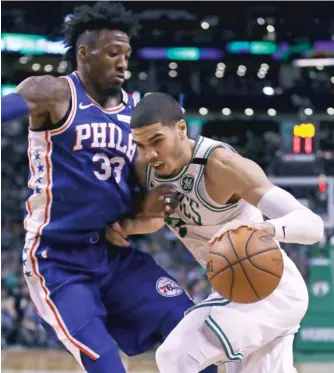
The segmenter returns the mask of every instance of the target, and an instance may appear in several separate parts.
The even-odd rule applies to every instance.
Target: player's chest
[[[98,121],[78,122],[73,124],[67,140],[73,152],[77,153],[78,156],[80,153],[93,154],[101,151],[107,154],[115,154],[124,155],[131,162],[134,156],[136,150],[136,146],[133,142],[133,138],[129,128],[123,124],[109,119],[109,120],[97,122]]]

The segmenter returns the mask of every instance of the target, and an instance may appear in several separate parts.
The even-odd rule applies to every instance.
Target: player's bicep
[[[48,75],[43,76],[31,77],[21,82],[16,89],[16,92],[22,96],[27,103],[31,111],[39,109],[50,110],[53,106],[65,101],[69,100],[70,96],[70,89],[68,84],[65,79],[58,78]]]

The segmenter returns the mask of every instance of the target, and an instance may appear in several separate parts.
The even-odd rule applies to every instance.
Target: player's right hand
[[[172,214],[177,207],[179,203],[179,193],[172,186],[166,185],[156,187],[148,192],[143,203],[143,214],[148,217],[157,218],[163,218]]]
[[[127,238],[128,234],[126,232],[125,226],[123,226],[123,223],[116,222],[106,228],[105,233],[107,240],[111,243],[116,246],[124,247],[128,247],[130,244],[128,240],[127,242]]]

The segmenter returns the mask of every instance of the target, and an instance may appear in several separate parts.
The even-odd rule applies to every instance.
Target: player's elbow
[[[321,217],[318,215],[308,210],[309,212],[309,222],[308,226],[307,239],[305,240],[307,244],[314,244],[318,242],[323,238],[324,234],[324,223]]]

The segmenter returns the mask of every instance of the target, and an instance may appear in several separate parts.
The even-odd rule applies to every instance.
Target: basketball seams
[[[233,251],[237,258],[241,268],[248,282],[254,293],[260,301],[260,299],[261,299],[256,291],[247,274],[247,273],[242,264],[242,262],[240,262],[240,259],[235,249],[230,233],[230,231],[228,231],[227,234],[228,237]],[[246,248],[248,243],[255,232],[255,229],[250,235],[246,243],[245,248]],[[232,296],[231,299],[232,301]]]
[[[237,261],[238,262],[231,263],[224,255],[217,253],[211,252],[208,254],[218,256],[224,258],[227,262],[228,260],[229,265],[218,272],[212,277],[210,279],[223,272],[226,270],[231,269],[233,266],[246,260],[249,260],[250,262],[250,258],[252,258],[262,254],[271,251],[278,250],[280,249],[276,247],[274,248],[270,248],[245,257],[244,258]],[[262,270],[262,268],[258,268],[258,269]],[[257,267],[256,266],[252,263],[255,267]],[[276,275],[272,274],[275,276],[278,276]],[[270,271],[269,274],[271,274]]]
[[[253,263],[251,259],[254,255],[248,256],[248,244],[250,240],[251,239],[247,240],[245,248],[246,258],[248,258],[249,261],[251,265],[252,265],[257,269],[262,271],[275,277],[280,279],[281,277],[273,273],[272,273],[266,269],[264,269]],[[261,254],[265,252],[270,251],[271,250],[266,250],[264,251],[259,252],[261,253],[257,253],[257,254]],[[276,249],[270,249],[273,250],[278,250],[280,251],[279,247],[274,248]]]

